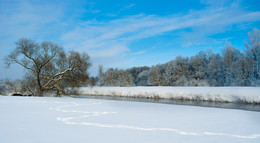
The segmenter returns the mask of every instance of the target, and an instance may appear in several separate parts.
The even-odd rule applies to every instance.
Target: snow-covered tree
[[[118,74],[117,81],[117,85],[120,86],[135,86],[135,84],[134,84],[132,76],[129,71],[121,70],[119,70],[117,74]]]
[[[224,68],[225,80],[225,85],[230,86],[228,85],[233,85],[234,83],[235,75],[233,69],[235,68],[235,64],[239,58],[240,54],[240,52],[232,46],[230,42],[226,42],[226,44],[224,48],[223,55]]]
[[[102,86],[105,84],[104,81],[104,72],[103,65],[99,65],[98,74],[98,80],[97,85]]]
[[[195,79],[205,79],[206,77],[206,71],[208,63],[208,58],[206,52],[200,51],[199,54],[195,55],[196,56],[191,57],[189,62],[191,67],[191,77]]]
[[[187,82],[185,86],[187,85],[188,82],[188,86],[209,86],[208,82],[207,81],[207,80],[196,79],[192,79],[188,81]]]
[[[149,86],[159,86],[160,84],[160,72],[158,67],[152,67],[149,71],[148,75],[147,84]]]
[[[174,86],[174,83],[177,79],[178,81],[178,76],[176,75],[177,71],[177,65],[175,61],[171,61],[167,64],[166,73],[166,82],[168,86]]]
[[[139,81],[138,77],[140,73],[146,70],[149,70],[150,68],[151,67],[144,66],[142,67],[134,67],[130,69],[129,70],[129,71],[133,78],[134,83],[136,84],[134,85],[139,85],[138,81],[139,83]]]
[[[133,83],[132,77],[129,71],[124,70],[110,69],[106,71],[104,75],[104,86],[134,86],[134,81]]]
[[[235,75],[235,81],[236,85],[243,86],[247,86],[254,85],[254,81],[252,79],[251,81],[251,76],[253,73],[253,63],[252,59],[248,58],[243,54],[241,54],[240,58],[234,63],[233,72]]]
[[[186,78],[187,80],[190,74],[188,60],[188,58],[184,58],[180,56],[178,56],[175,60],[168,63],[166,70],[166,77],[167,85],[172,86],[179,86],[179,83],[183,83],[181,82],[176,81],[180,79],[184,79],[183,82],[185,79]]]
[[[253,74],[255,78],[255,79],[259,80],[260,76],[260,30],[255,28],[254,30],[253,28],[253,31],[248,33],[249,39],[249,40],[245,42],[245,45],[247,49],[246,52],[247,56],[253,60]]]
[[[104,86],[116,86],[117,82],[117,78],[116,71],[115,70],[111,68],[112,69],[108,69],[104,74]]]
[[[206,71],[207,73],[207,80],[210,86],[224,86],[225,81],[224,76],[224,65],[223,58],[218,54],[211,54],[209,58],[209,62],[207,67],[208,67]]]
[[[160,86],[166,86],[167,84],[166,77],[165,73],[162,73],[160,76],[160,81],[159,79],[160,83]]]
[[[159,86],[166,86],[167,84],[166,77],[166,73],[167,63],[165,64],[160,64],[155,66],[158,68],[160,76],[159,79]]]
[[[137,86],[146,86],[147,85],[147,81],[149,72],[149,70],[145,70],[140,73],[139,74],[137,78]]]

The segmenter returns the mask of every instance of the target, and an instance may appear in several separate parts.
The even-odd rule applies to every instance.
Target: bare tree
[[[64,94],[67,87],[78,87],[84,82],[88,81],[88,75],[87,70],[90,65],[89,61],[89,57],[86,53],[82,53],[71,51],[67,54],[64,52],[63,47],[53,42],[45,41],[39,44],[34,42],[30,39],[22,38],[16,42],[16,49],[11,53],[10,53],[6,59],[6,64],[9,66],[14,63],[19,64],[27,70],[27,79],[30,81],[27,83],[36,83],[36,91],[38,96],[42,96],[46,92],[51,92],[56,91],[57,95]],[[34,87],[29,86],[31,91],[35,91]]]

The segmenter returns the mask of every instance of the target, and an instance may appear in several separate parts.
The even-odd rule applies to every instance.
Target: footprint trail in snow
[[[159,131],[172,132],[176,134],[182,135],[197,136],[225,136],[237,138],[252,139],[260,138],[260,134],[241,135],[237,134],[232,134],[217,132],[211,132],[207,131],[201,132],[191,132],[183,130],[172,128],[145,127],[131,125],[115,124],[107,124],[100,122],[87,122],[88,118],[95,117],[100,117],[100,118],[107,115],[114,115],[116,114],[120,116],[120,114],[115,111],[111,112],[105,111],[89,111],[73,110],[73,107],[97,106],[98,106],[107,102],[89,102],[85,104],[79,104],[75,102],[70,102],[70,104],[56,107],[57,108],[50,108],[50,109],[65,113],[76,113],[83,114],[79,116],[63,117],[57,117],[57,120],[62,122],[66,124],[74,125],[78,125],[93,126],[104,128],[110,128],[127,129],[145,131]],[[82,119],[86,120],[84,122],[78,121],[75,120],[77,119]],[[85,109],[87,108],[83,108],[81,109]]]

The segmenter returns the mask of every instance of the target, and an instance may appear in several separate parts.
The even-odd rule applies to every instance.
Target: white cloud
[[[132,54],[133,55],[140,55],[146,53],[146,51],[141,51],[137,52]]]
[[[186,28],[192,28],[195,34],[197,34],[201,37],[226,31],[229,26],[235,24],[242,24],[246,22],[251,22],[260,20],[260,12],[250,12],[241,10],[239,9],[220,8],[216,9],[207,9],[199,11],[194,11],[189,13],[185,15],[174,15],[164,16],[148,15],[142,14],[130,16],[119,19],[103,22],[96,22],[88,21],[83,25],[69,32],[62,36],[63,41],[69,40],[74,41],[78,41],[75,47],[80,47],[85,50],[94,49],[98,51],[111,47],[115,47],[111,44],[117,45],[121,45],[122,49],[126,49],[127,45],[135,40],[138,40],[150,37],[159,35],[163,35],[165,32],[169,32]],[[125,52],[125,50],[120,51]]]
[[[136,5],[133,3],[128,5],[127,5],[123,8],[127,8],[128,9],[134,7]]]
[[[211,7],[225,7],[227,5],[232,7],[236,7],[239,6],[241,0],[201,0],[200,2],[207,5]]]
[[[114,45],[111,47],[109,47],[105,49],[101,49],[100,51],[96,52],[92,52],[92,56],[96,58],[105,58],[103,57],[107,58],[115,56],[119,56],[118,55],[128,51],[130,50],[123,45]]]

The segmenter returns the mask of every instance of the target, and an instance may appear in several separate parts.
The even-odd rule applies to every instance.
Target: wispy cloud
[[[132,55],[140,55],[146,53],[146,51],[139,51],[135,53],[132,53]]]
[[[232,7],[236,7],[240,5],[241,0],[200,0],[200,2],[209,6],[212,8],[213,7],[224,7],[228,5],[230,8],[230,6]]]
[[[131,16],[120,19],[113,20],[105,22],[96,23],[95,25],[89,24],[84,25],[66,34],[62,37],[64,40],[73,38],[75,35],[79,35],[83,41],[89,44],[94,42],[96,44],[100,42],[106,40],[116,40],[120,42],[131,42],[132,40],[141,39],[153,36],[167,32],[187,28],[201,28],[206,29],[201,32],[212,34],[219,33],[229,26],[233,24],[238,24],[246,22],[252,22],[260,20],[260,12],[247,12],[238,10],[220,9],[215,10],[205,10],[194,12],[184,15],[173,15],[162,17],[154,15],[143,15],[145,14]],[[91,45],[86,47],[93,46]],[[80,37],[76,37],[77,39]]]
[[[134,3],[124,6],[124,8],[131,8],[135,6],[135,4]]]
[[[183,31],[178,34],[182,39],[182,43],[179,45],[186,46],[199,45],[204,44],[200,41],[214,41],[214,39],[210,39],[209,36],[223,32],[228,31],[230,26],[239,24],[243,25],[245,23],[252,22],[260,20],[260,11],[246,11],[233,3],[228,6],[223,7],[223,3],[220,3],[218,7],[214,9],[210,8],[206,8],[198,11],[191,11],[185,14],[174,14],[166,16],[150,15],[142,14],[127,16],[123,18],[106,21],[88,21],[84,24],[65,34],[60,38],[64,41],[72,40],[73,41],[79,41],[71,45],[71,47],[79,47],[83,50],[88,51],[93,58],[106,58],[110,56],[119,56],[130,54],[131,49],[128,45],[134,41],[152,37],[154,36],[163,35],[168,32],[172,32],[190,27],[191,32],[187,32]],[[135,52],[134,56],[145,53],[145,51]],[[95,63],[96,65],[101,64],[107,64],[105,63]],[[112,66],[119,66],[118,64]]]

